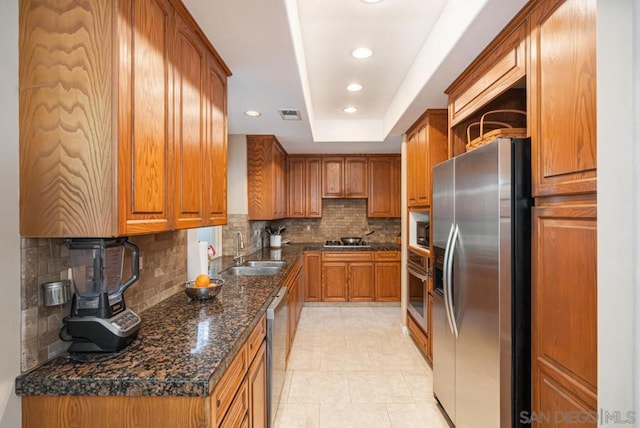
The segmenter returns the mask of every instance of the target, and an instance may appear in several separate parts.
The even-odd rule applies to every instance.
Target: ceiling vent
[[[278,110],[280,115],[283,120],[301,120],[301,115],[299,110],[292,110],[285,109],[281,110]]]

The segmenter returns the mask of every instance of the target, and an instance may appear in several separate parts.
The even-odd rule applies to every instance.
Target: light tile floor
[[[346,428],[351,427],[448,428],[433,398],[431,370],[409,336],[401,334],[400,307],[360,307],[304,307],[291,353],[280,404],[276,419],[276,428]]]

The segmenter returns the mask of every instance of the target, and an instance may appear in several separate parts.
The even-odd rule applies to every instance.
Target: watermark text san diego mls
[[[520,412],[520,423],[528,424],[537,423],[573,424],[596,423],[600,425],[609,424],[606,426],[615,425],[619,425],[634,424],[637,420],[635,411],[630,410],[626,411],[622,410],[615,410],[601,409],[597,412],[575,411],[535,412]]]

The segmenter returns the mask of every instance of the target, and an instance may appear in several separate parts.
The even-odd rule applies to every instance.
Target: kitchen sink
[[[242,264],[242,266],[259,267],[283,267],[286,263],[285,261],[269,260],[262,260],[258,261],[246,261],[246,262]]]
[[[243,265],[239,266],[235,266],[228,268],[220,273],[225,273],[246,276],[273,275],[280,273],[281,266],[266,265],[259,265],[255,266],[249,265]]]

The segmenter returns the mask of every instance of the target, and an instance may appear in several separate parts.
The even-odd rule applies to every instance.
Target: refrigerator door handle
[[[452,331],[457,339],[459,334],[459,330],[456,319],[453,298],[453,288],[451,278],[453,271],[453,257],[459,234],[459,228],[457,224],[456,225],[450,245],[449,256],[447,261],[448,263],[445,267],[447,274],[447,279],[445,295],[449,294],[448,305],[447,309],[450,319]]]
[[[447,267],[449,262],[449,257],[452,237],[454,233],[454,223],[452,223],[450,229],[448,236],[444,254],[443,269],[443,287],[444,295],[445,311],[450,331],[454,335],[454,331],[452,321],[450,314],[450,305],[448,288],[449,280],[449,275]]]

